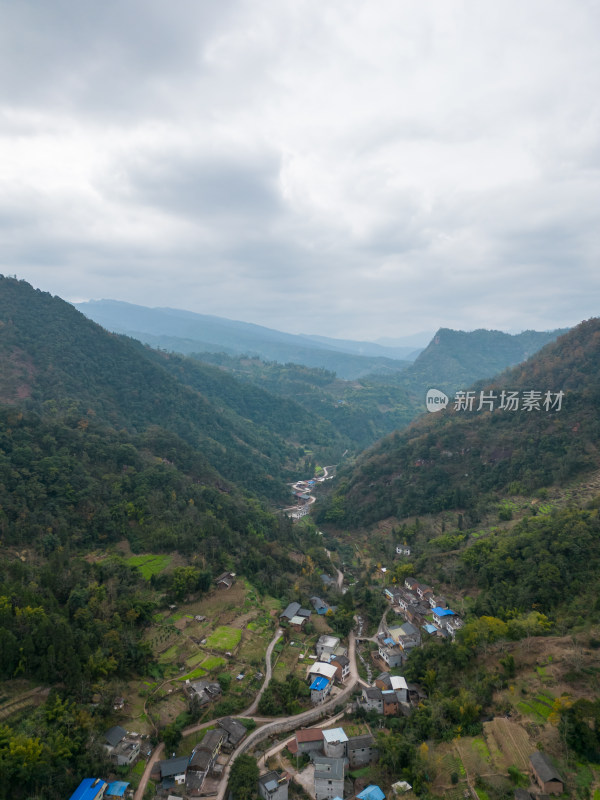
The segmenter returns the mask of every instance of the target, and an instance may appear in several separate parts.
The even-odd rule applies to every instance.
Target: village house
[[[245,736],[247,731],[244,725],[236,719],[229,717],[219,719],[217,725],[225,731],[227,737],[227,741],[223,743],[223,749],[233,750],[242,740]]]
[[[418,597],[422,600],[424,600],[426,595],[433,594],[433,589],[429,586],[425,584],[419,584],[416,589]]]
[[[288,622],[297,615],[301,608],[301,604],[297,602],[291,602],[286,608],[280,615],[280,620]]]
[[[400,704],[396,693],[392,690],[382,691],[383,711],[383,716],[397,716],[400,711]]]
[[[118,766],[130,766],[136,761],[140,754],[140,738],[125,737],[114,747],[110,755],[111,762]]]
[[[271,771],[258,778],[258,796],[264,800],[288,800],[289,775],[286,773],[279,773],[275,771]]]
[[[402,666],[405,657],[402,651],[395,641],[388,637],[379,645],[378,652],[380,657],[391,669]]]
[[[357,800],[385,800],[385,795],[379,786],[372,784],[368,786],[358,794],[356,796]]]
[[[463,627],[463,620],[459,617],[455,615],[455,616],[447,618],[446,625],[446,629],[453,639],[459,629]]]
[[[399,555],[406,556],[410,556],[411,554],[411,549],[409,546],[405,545],[396,545],[395,550],[396,554]]]
[[[433,609],[433,618],[435,625],[441,628],[446,628],[447,624],[449,618],[455,616],[455,612],[450,609],[442,608],[438,606]]]
[[[316,653],[319,659],[328,661],[330,660],[329,656],[333,655],[336,648],[340,643],[340,639],[336,637],[324,634],[319,637],[316,644]],[[322,658],[325,654],[326,658]]]
[[[218,589],[229,589],[233,585],[235,577],[235,573],[229,572],[225,572],[221,575],[215,579],[215,583]]]
[[[186,680],[184,687],[184,693],[190,701],[196,700],[201,707],[209,704],[209,703],[220,699],[222,692],[221,686],[218,682],[202,680],[192,681]]]
[[[360,702],[361,706],[367,711],[373,710],[380,714],[383,714],[383,700],[382,691],[375,687],[363,687]]]
[[[84,778],[75,791],[68,800],[99,800],[104,797],[104,794],[108,784],[99,778]]]
[[[296,732],[294,739],[288,743],[288,749],[293,755],[309,753],[317,753],[323,751],[323,731],[318,728],[307,728]]]
[[[346,749],[348,738],[342,727],[323,731],[324,750],[324,755],[329,758],[345,758],[347,754]]]
[[[311,704],[316,705],[322,703],[326,700],[330,693],[333,685],[331,680],[324,676],[316,676],[310,685],[311,699]]]
[[[410,591],[416,593],[419,582],[415,578],[411,577],[406,577],[404,583],[405,587]]]
[[[329,663],[336,668],[336,673],[335,680],[340,683],[342,683],[347,679],[350,674],[350,661],[346,655],[336,655]]]
[[[399,598],[397,603],[401,610],[406,611],[409,606],[416,606],[418,603],[418,598],[416,594],[411,591],[404,589],[406,590],[400,590]]]
[[[545,794],[562,794],[564,787],[564,782],[547,754],[536,750],[530,757],[530,764],[534,780]]]
[[[126,735],[126,730],[120,726],[113,726],[104,733],[104,742],[103,746],[109,756],[110,757],[114,749]]]
[[[367,734],[349,737],[346,746],[346,750],[350,768],[354,769],[360,767],[365,766],[375,761],[378,757],[379,753],[375,745],[375,740],[372,734]]]
[[[399,605],[400,601],[403,596],[402,590],[400,588],[392,586],[393,587],[386,587],[384,590],[384,595],[388,601],[395,605]]]
[[[123,781],[112,781],[107,788],[104,796],[105,800],[120,800],[125,796],[130,783]]]
[[[328,758],[324,756],[315,756],[313,760],[314,762],[314,778],[315,800],[332,800],[337,796],[342,797],[344,792],[344,759],[340,758]]]
[[[181,786],[185,784],[186,778],[186,773],[189,760],[189,756],[182,756],[159,761],[158,764],[159,778],[162,783],[163,789],[168,789],[174,786]]]
[[[297,632],[301,632],[308,618],[304,616],[297,614],[289,620],[289,626]]]
[[[308,680],[313,681],[317,677],[321,676],[327,678],[329,682],[334,681],[337,670],[336,666],[322,661],[316,661],[308,667]]]

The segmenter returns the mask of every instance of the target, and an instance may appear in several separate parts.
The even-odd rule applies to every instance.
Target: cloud
[[[518,328],[566,325],[597,313],[599,238],[596,209],[600,206],[600,53],[597,42],[600,8],[594,3],[568,4],[562,0],[509,1],[501,6],[456,0],[436,6],[389,0],[379,2],[230,0],[217,5],[183,0],[174,7],[152,0],[43,4],[29,0],[5,6],[0,36],[0,143],[4,156],[0,174],[0,238],[5,269],[64,297],[111,297],[144,304],[180,307],[301,331],[372,339],[442,326]]]

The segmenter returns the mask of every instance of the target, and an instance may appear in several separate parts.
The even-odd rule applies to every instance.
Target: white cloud
[[[4,269],[65,297],[110,297],[151,305],[167,305],[259,322],[289,330],[368,338],[439,327],[555,327],[596,314],[600,192],[600,92],[599,9],[597,4],[534,0],[496,5],[468,0],[433,3],[290,0],[167,5],[157,1],[56,3],[52,9],[32,0],[4,7],[0,36],[0,239],[5,257]]]

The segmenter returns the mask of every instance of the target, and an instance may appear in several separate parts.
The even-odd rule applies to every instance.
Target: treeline
[[[519,523],[513,530],[494,532],[472,544],[462,553],[456,579],[464,585],[476,585],[482,589],[474,601],[473,610],[476,615],[491,615],[506,620],[532,609],[548,615],[567,628],[591,616],[595,618],[600,610],[600,521],[597,509],[582,510],[575,508],[567,508],[548,515],[528,518]]]
[[[43,561],[27,563],[4,559],[0,564],[0,678],[5,679],[23,677],[37,680],[46,684],[60,683],[80,700],[89,700],[93,683],[112,676],[123,676],[144,670],[151,656],[150,649],[140,641],[142,627],[148,622],[156,604],[140,576],[135,570],[115,560],[108,559],[100,563],[91,564],[83,559],[72,559],[63,551],[56,551]]]

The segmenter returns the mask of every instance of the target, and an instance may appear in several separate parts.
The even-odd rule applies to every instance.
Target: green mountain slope
[[[407,369],[398,380],[401,385],[419,395],[420,401],[428,388],[437,388],[447,392],[467,389],[475,381],[492,378],[505,369],[524,361],[567,330],[565,329],[547,332],[527,331],[514,335],[495,330],[457,331],[442,327],[435,335],[425,349]]]
[[[402,517],[447,509],[474,510],[496,492],[508,490],[530,492],[538,487],[564,481],[599,465],[600,422],[597,412],[600,396],[600,320],[593,319],[578,326],[549,345],[525,363],[500,375],[492,383],[476,386],[473,411],[458,410],[452,401],[445,410],[422,417],[402,433],[388,437],[362,456],[353,471],[347,472],[329,508],[321,513],[329,519],[355,525],[368,524],[390,516]],[[520,409],[514,411],[499,409],[502,390],[519,392]],[[524,392],[539,391],[539,410],[523,410]],[[494,410],[476,410],[481,392],[496,394]],[[543,404],[546,391],[551,391],[553,404],[559,391],[563,393],[560,410],[551,407],[546,411]]]
[[[302,408],[255,391],[254,410],[263,403],[265,408],[264,425],[258,412],[246,417],[241,389],[223,376],[218,389],[215,375],[197,373],[193,387],[186,385],[175,375],[167,358],[144,348],[133,340],[109,334],[60,299],[32,289],[26,283],[4,278],[0,282],[0,355],[2,374],[0,381],[0,401],[14,403],[42,415],[76,413],[84,420],[93,416],[103,423],[137,436],[156,425],[194,448],[206,471],[214,470],[226,481],[232,481],[259,494],[274,498],[285,497],[284,483],[301,463],[300,447],[323,445],[326,453],[337,442],[339,452],[345,445],[326,422],[313,421]]]

